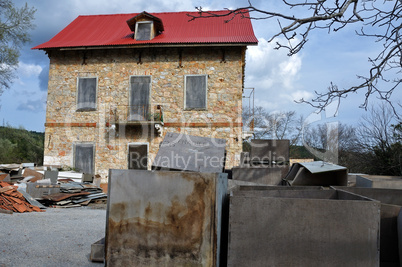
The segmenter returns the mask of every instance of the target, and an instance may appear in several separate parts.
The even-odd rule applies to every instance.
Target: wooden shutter
[[[78,83],[78,91],[77,110],[83,111],[88,110],[96,110],[96,78],[79,78]]]
[[[81,172],[90,174],[94,174],[94,144],[75,144],[75,145],[74,168]]]
[[[130,104],[130,113],[129,120],[147,120],[149,112],[149,104],[150,86],[151,78],[142,76],[136,76],[131,77],[131,81]]]
[[[206,109],[206,86],[207,84],[206,79],[206,75],[198,75],[194,76],[186,76],[186,93],[185,108],[188,109]]]
[[[138,23],[137,27],[136,40],[150,40],[151,28],[152,23]]]

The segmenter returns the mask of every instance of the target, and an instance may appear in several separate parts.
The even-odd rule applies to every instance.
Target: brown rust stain
[[[157,266],[159,264],[180,264],[185,263],[185,266],[203,266],[205,263],[205,257],[212,257],[211,252],[202,251],[203,243],[214,241],[209,239],[209,235],[205,238],[204,230],[211,231],[211,225],[209,222],[214,215],[214,204],[213,206],[214,199],[211,195],[214,190],[210,184],[213,179],[204,179],[201,175],[199,179],[195,179],[194,187],[192,193],[186,197],[185,203],[178,201],[178,197],[174,197],[169,204],[163,202],[164,208],[158,207],[158,204],[147,202],[145,209],[144,218],[127,218],[127,209],[137,208],[131,205],[128,207],[123,203],[114,204],[111,210],[115,210],[113,218],[121,220],[114,221],[109,215],[108,230],[108,237],[107,260],[110,266],[133,263]],[[215,261],[208,258],[207,262]],[[194,182],[194,175],[192,178]]]

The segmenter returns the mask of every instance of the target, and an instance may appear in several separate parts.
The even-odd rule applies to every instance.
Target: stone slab
[[[381,176],[361,175],[357,175],[356,178],[356,187],[378,188],[397,189],[402,189],[402,178],[398,177],[388,176]]]
[[[172,170],[193,171],[207,173],[214,173],[223,172],[225,160],[225,152],[226,140],[214,138],[195,136],[176,133],[168,132],[161,143],[159,150],[152,165],[153,169],[164,170]]]
[[[264,190],[251,191],[236,191],[230,196],[228,266],[379,266],[379,247],[380,203],[352,194],[335,194],[329,190],[308,191],[296,190]]]
[[[252,139],[251,144],[250,161],[253,162],[268,162],[266,161],[273,162],[289,162],[289,152],[290,140],[274,140],[266,139],[268,140],[262,139]]]
[[[221,234],[225,232],[221,229],[222,219],[225,213],[223,209],[227,196],[227,174],[223,174],[163,171],[129,170],[118,170],[110,169],[109,174],[105,257],[107,266],[220,266]],[[225,240],[222,245],[226,244]]]

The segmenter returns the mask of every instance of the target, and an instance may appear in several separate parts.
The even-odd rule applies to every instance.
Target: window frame
[[[96,152],[96,146],[95,142],[74,142],[73,145],[73,167],[76,168],[76,157],[77,145],[91,145],[92,147],[92,165],[93,173],[91,174],[95,174],[95,170],[96,166],[95,162],[96,156],[95,158]],[[80,171],[81,173],[81,170]]]
[[[197,110],[204,111],[208,109],[208,75],[206,74],[192,74],[188,75],[184,75],[184,110],[187,111],[193,111]],[[201,108],[199,108],[187,107],[187,77],[205,77],[205,107]]]
[[[96,76],[94,77],[77,77],[76,88],[76,110],[77,112],[81,112],[96,111],[98,107],[97,103],[98,101],[98,77]],[[86,107],[80,107],[79,99],[80,91],[80,80],[82,79],[95,79],[95,98],[94,107],[84,106]]]
[[[148,41],[153,39],[153,33],[152,35],[153,29],[153,23],[154,25],[153,21],[137,21],[135,27],[135,34],[134,39],[138,41]],[[138,40],[137,38],[138,28],[139,24],[150,24],[150,32],[149,39],[143,40]]]

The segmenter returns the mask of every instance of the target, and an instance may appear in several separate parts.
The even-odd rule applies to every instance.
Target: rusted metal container
[[[106,266],[219,266],[221,237],[222,209],[227,197],[227,174],[183,172],[172,172],[137,170],[109,170],[107,218],[105,246],[105,260]]]

